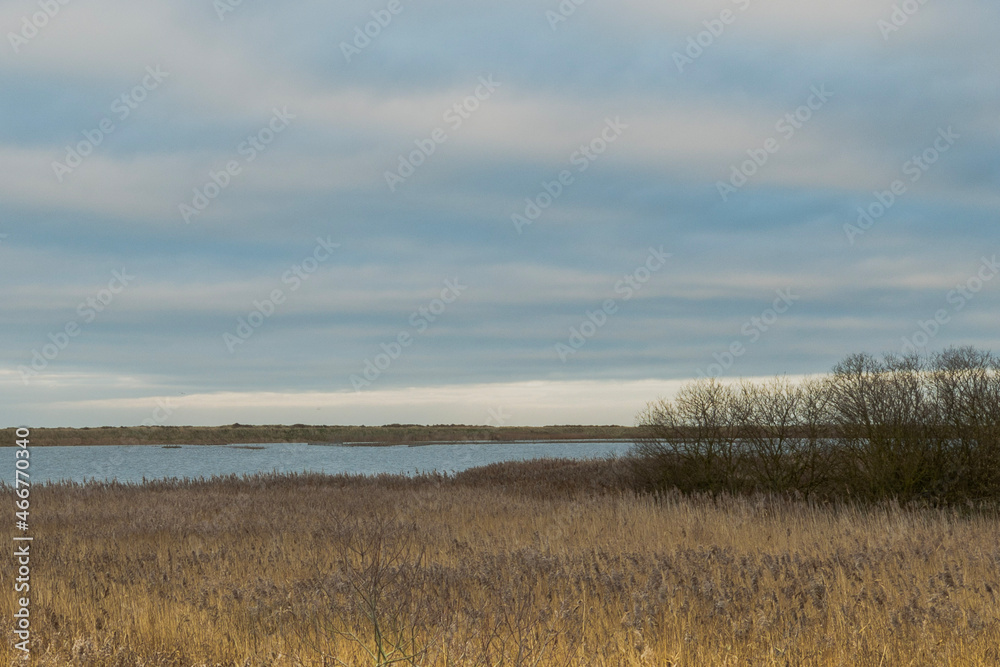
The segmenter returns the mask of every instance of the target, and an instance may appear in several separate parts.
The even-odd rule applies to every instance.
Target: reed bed
[[[33,489],[33,664],[124,666],[387,665],[903,665],[983,665],[1000,663],[1000,525],[995,512],[815,504],[769,496],[642,495],[620,490],[630,468],[627,461],[586,462],[540,461],[498,465],[450,476],[399,477],[261,476],[144,484],[52,484]],[[13,594],[0,596],[0,624],[12,627]],[[0,648],[4,665],[13,661],[12,636]]]

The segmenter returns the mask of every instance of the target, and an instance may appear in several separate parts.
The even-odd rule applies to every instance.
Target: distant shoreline
[[[168,445],[234,445],[304,443],[316,446],[417,446],[451,444],[476,444],[523,443],[539,441],[606,442],[633,441],[641,431],[637,427],[568,425],[535,427],[510,426],[506,427],[456,425],[432,425],[396,424],[384,426],[243,425],[233,424],[219,427],[157,426],[77,428],[31,428],[31,446]],[[14,446],[16,438],[14,428],[0,429],[0,447]]]
[[[533,438],[522,440],[462,440],[428,441],[384,442],[377,441],[347,442],[309,442],[304,444],[312,446],[332,446],[355,447],[378,446],[407,446],[456,445],[505,444],[529,444],[537,442],[553,442],[594,443],[630,442],[630,438]]]

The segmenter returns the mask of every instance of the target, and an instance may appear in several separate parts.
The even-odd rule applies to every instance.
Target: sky
[[[1000,8],[993,0],[803,2],[799,0],[543,0],[538,2],[161,0],[125,4],[103,0],[5,0],[0,5],[0,356],[0,425],[60,426],[299,423],[631,424],[644,405],[699,377],[746,378],[824,373],[847,354],[940,350],[953,344],[997,350],[1000,231],[1000,51],[996,47]]]

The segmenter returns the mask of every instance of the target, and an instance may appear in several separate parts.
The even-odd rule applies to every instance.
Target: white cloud
[[[536,425],[577,423],[590,424],[613,423],[632,425],[636,414],[648,401],[673,394],[682,383],[674,381],[645,380],[629,381],[528,382],[493,384],[430,386],[399,389],[376,389],[360,392],[322,393],[225,392],[188,395],[169,394],[138,397],[70,400],[54,402],[48,406],[52,420],[59,421],[58,415],[90,415],[89,422],[129,422],[130,417],[140,423],[161,402],[168,402],[175,409],[168,423],[216,425],[237,421],[255,423],[318,423],[367,424],[399,422],[484,424],[489,420],[491,408],[510,415],[509,425]],[[23,406],[24,413],[36,413],[32,406]]]

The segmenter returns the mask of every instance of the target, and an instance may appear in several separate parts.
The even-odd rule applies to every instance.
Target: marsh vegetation
[[[134,484],[54,484],[34,489],[37,560],[33,582],[34,664],[124,666],[387,665],[790,665],[995,664],[1000,658],[1000,526],[995,512],[823,504],[763,495],[651,494],[622,490],[636,481],[629,461],[548,461],[498,464],[450,476],[335,477],[318,475],[264,476]],[[0,596],[0,623],[11,628],[12,596]],[[0,647],[0,659],[9,660],[12,641]]]

